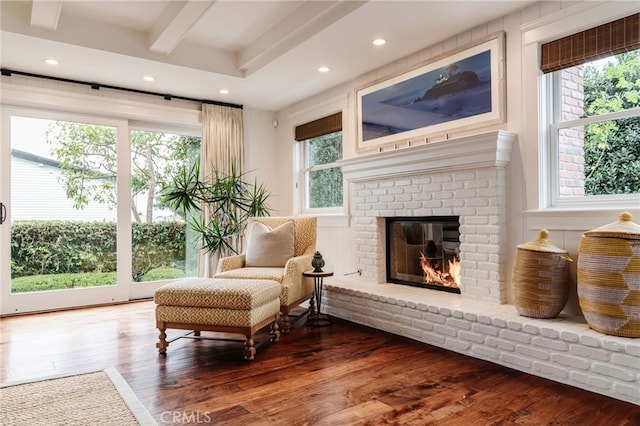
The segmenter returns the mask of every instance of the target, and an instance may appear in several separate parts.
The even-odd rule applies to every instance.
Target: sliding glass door
[[[0,227],[0,285],[2,314],[37,311],[116,302],[152,296],[154,290],[168,280],[196,274],[196,244],[187,229],[184,218],[162,205],[160,193],[162,187],[171,181],[172,175],[199,158],[200,137],[150,130],[131,130],[128,121],[19,109],[3,111],[2,144],[0,151],[0,210],[6,211],[6,220]]]

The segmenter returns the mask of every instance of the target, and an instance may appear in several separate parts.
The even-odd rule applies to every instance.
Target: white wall
[[[498,31],[504,31],[506,35],[505,61],[506,65],[506,121],[500,128],[518,134],[518,142],[515,146],[507,170],[507,245],[511,248],[506,269],[512,272],[516,245],[535,239],[541,226],[548,228],[555,244],[564,247],[575,259],[582,232],[617,220],[619,208],[594,210],[554,211],[542,209],[540,204],[539,181],[540,159],[538,85],[539,74],[538,57],[540,42],[566,35],[568,31],[579,31],[633,13],[638,3],[626,2],[559,2],[541,2],[510,15],[462,33],[441,43],[427,46],[422,50],[379,69],[373,70],[357,79],[279,111],[277,115],[280,125],[278,136],[278,149],[282,157],[286,157],[293,139],[293,130],[303,116],[309,120],[319,118],[346,105],[343,122],[345,159],[359,155],[356,149],[356,133],[355,90],[407,71],[428,62],[432,58],[486,37]],[[328,221],[320,218],[318,249],[324,253],[327,261],[335,264],[336,276],[359,268],[352,257],[353,235],[347,219],[343,224],[335,220]],[[295,175],[293,167],[280,167],[278,171],[282,184],[291,185]],[[572,296],[565,311],[572,314],[579,312],[575,290],[575,265],[574,261]],[[638,206],[628,206],[636,218],[636,222],[640,221],[640,202]],[[293,213],[299,208],[291,197],[290,203]],[[510,289],[511,277],[507,278]]]
[[[272,215],[290,214],[289,189],[285,183],[281,182],[282,177],[277,171],[290,161],[291,153],[283,159],[278,149],[274,149],[277,139],[277,128],[272,127],[275,116],[272,112],[244,108],[245,140],[245,171],[250,182],[255,178],[259,183],[263,183],[272,193],[268,203],[272,210]]]

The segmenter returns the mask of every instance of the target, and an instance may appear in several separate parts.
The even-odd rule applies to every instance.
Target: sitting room
[[[1,12],[0,279],[0,396],[2,424],[432,425],[491,424],[640,425],[640,10],[637,1],[364,1],[198,0],[176,1],[2,0]]]

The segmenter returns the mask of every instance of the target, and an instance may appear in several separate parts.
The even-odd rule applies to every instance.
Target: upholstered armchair
[[[283,325],[282,333],[290,332],[291,325],[289,314],[291,310],[306,300],[312,300],[314,289],[312,280],[301,275],[304,271],[312,269],[311,261],[316,250],[317,218],[310,216],[283,216],[279,217],[255,217],[250,220],[247,230],[245,249],[242,254],[221,258],[218,263],[215,278],[254,279],[264,279],[280,282],[282,291],[280,298]],[[310,309],[314,309],[313,301]]]

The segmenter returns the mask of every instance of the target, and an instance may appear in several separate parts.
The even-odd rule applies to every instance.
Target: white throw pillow
[[[294,221],[288,221],[272,229],[260,222],[255,221],[250,225],[247,245],[247,249],[245,255],[245,265],[248,267],[284,267],[288,259],[294,257]]]

